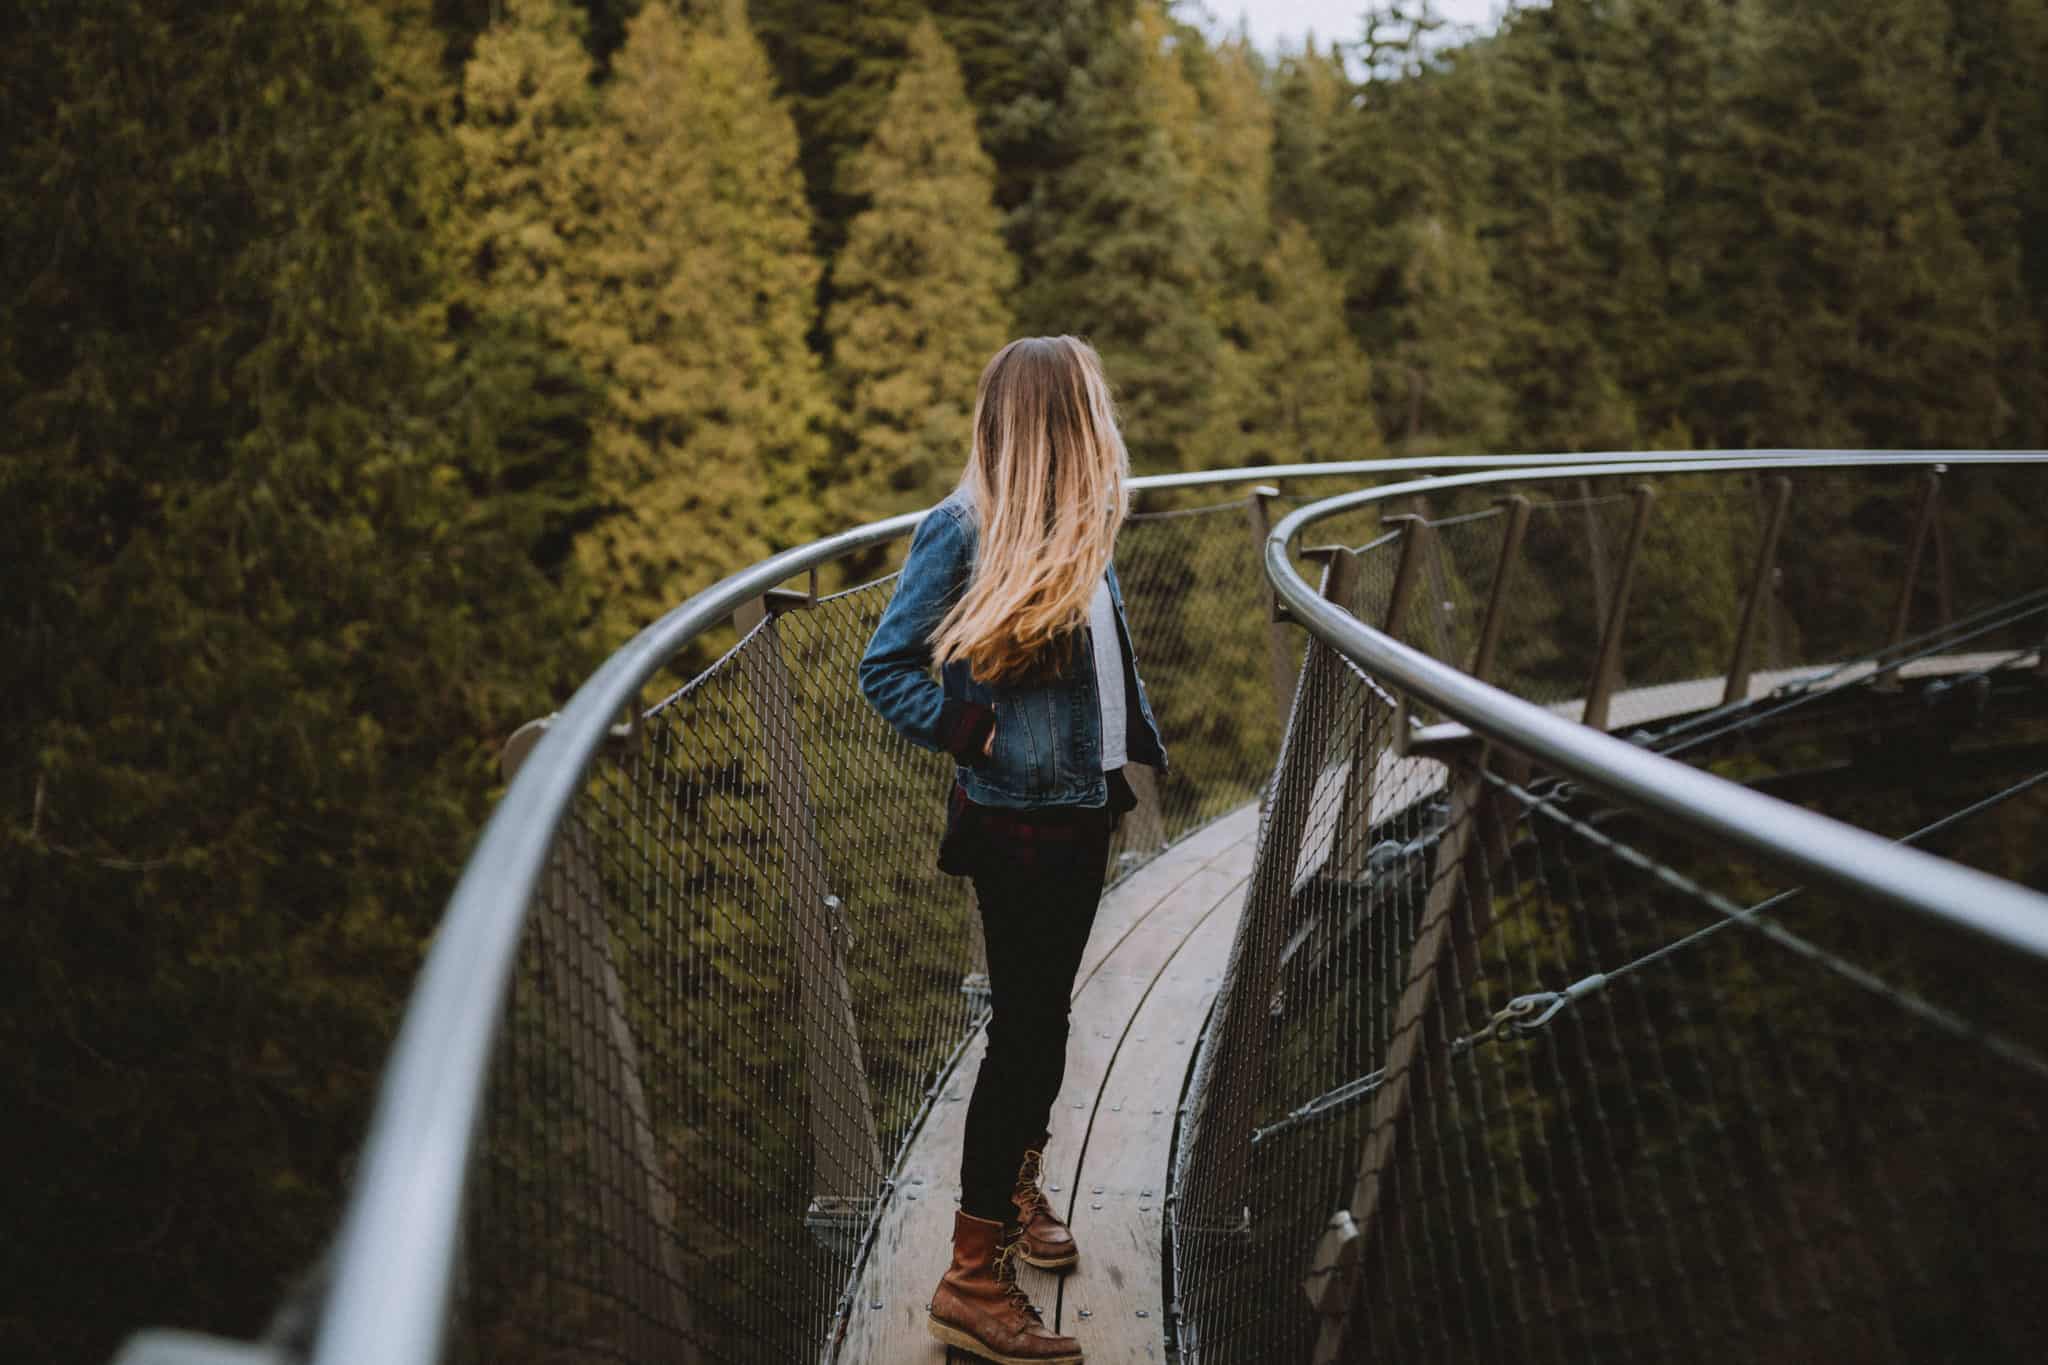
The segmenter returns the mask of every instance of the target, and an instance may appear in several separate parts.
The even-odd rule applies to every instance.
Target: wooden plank
[[[1135,876],[1105,895],[1076,976],[1075,995],[1125,938],[1190,880],[1220,860],[1249,861],[1257,834],[1256,810],[1247,808],[1248,820],[1236,815],[1228,817],[1233,823],[1230,840],[1211,839],[1198,846],[1162,857],[1158,862],[1172,861],[1159,877],[1137,885]]]
[[[1045,1181],[1056,1208],[1070,1215],[1073,1197],[1073,1179],[1107,1071],[1131,1019],[1157,975],[1190,931],[1219,903],[1241,893],[1250,871],[1251,849],[1233,849],[1203,867],[1145,917],[1137,931],[1124,936],[1108,959],[1083,981],[1075,999],[1064,1084],[1051,1118],[1052,1138],[1045,1155]],[[1191,1042],[1201,1020],[1197,1017],[1171,1035]]]
[[[847,1323],[838,1359],[849,1364],[944,1359],[946,1349],[928,1334],[925,1323],[930,1297],[946,1267],[959,1193],[959,1169],[967,1104],[986,1044],[985,1032],[977,1032],[905,1156],[896,1178],[896,1191],[881,1216]]]
[[[1162,1270],[1163,1208],[1177,1104],[1196,1041],[1194,1034],[1219,988],[1243,906],[1244,882],[1212,908],[1160,971],[1135,1014],[1108,1071],[1077,1175],[1078,1192],[1071,1221],[1082,1249],[1082,1262],[1060,1287],[1056,1320],[1061,1330],[1079,1338],[1090,1364],[1164,1360],[1165,1289]]]
[[[1256,803],[1249,803],[1203,826],[1142,865],[1107,890],[1097,921],[1117,912],[1132,917],[1159,899],[1222,849],[1247,837],[1255,837],[1258,817]],[[1089,959],[1084,959],[1084,974]]]

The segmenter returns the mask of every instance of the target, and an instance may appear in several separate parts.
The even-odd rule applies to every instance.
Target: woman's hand
[[[981,748],[981,752],[985,757],[992,756],[996,730],[996,722],[992,721],[987,735]]]

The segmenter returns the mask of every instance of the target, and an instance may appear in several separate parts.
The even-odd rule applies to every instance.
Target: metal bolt
[[[1097,1186],[1092,1189],[1092,1194],[1100,1195],[1104,1193],[1104,1187]]]
[[[1092,1317],[1092,1311],[1084,1308],[1079,1310],[1077,1315],[1081,1319],[1088,1319]]]
[[[1140,1319],[1148,1319],[1150,1315],[1148,1310],[1138,1309],[1135,1316]]]
[[[1141,1190],[1141,1198],[1146,1198],[1148,1199],[1152,1197],[1153,1191],[1149,1189]]]
[[[1120,1103],[1119,1103],[1112,1106],[1112,1112],[1121,1112],[1122,1107]]]
[[[875,1299],[871,1301],[870,1306],[872,1310],[881,1310],[883,1307],[883,1300],[879,1299]]]
[[[1099,1202],[1093,1202],[1091,1205],[1091,1209],[1100,1211],[1103,1207],[1103,1204]]]
[[[1072,1107],[1077,1110],[1082,1109],[1084,1106],[1082,1102],[1077,1101],[1073,1103]]]
[[[1049,1191],[1056,1193],[1060,1191],[1061,1187],[1057,1184],[1050,1184],[1048,1187]]]
[[[906,1191],[906,1198],[909,1200],[916,1200],[920,1197],[916,1191]]]

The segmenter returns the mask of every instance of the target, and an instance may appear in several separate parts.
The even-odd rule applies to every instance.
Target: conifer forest
[[[2048,438],[2048,0],[1529,0],[1484,34],[1442,29],[1427,0],[1365,0],[1340,43],[1266,53],[1186,0],[9,0],[0,19],[0,563],[0,1017],[7,1235],[0,1249],[0,1359],[96,1362],[143,1323],[251,1335],[331,1231],[399,1008],[455,876],[498,791],[497,750],[643,624],[728,572],[831,531],[931,504],[962,468],[976,374],[1009,336],[1074,332],[1104,355],[1137,472],[1416,454],[1756,447],[2042,447]]]

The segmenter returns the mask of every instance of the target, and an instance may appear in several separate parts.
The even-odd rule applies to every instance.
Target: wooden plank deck
[[[1164,1357],[1161,1214],[1175,1109],[1196,1039],[1220,979],[1249,879],[1258,814],[1254,803],[1216,820],[1138,870],[1105,895],[1077,979],[1066,1083],[1055,1108],[1046,1159],[1047,1191],[1075,1229],[1081,1263],[1065,1278],[1024,1266],[1021,1280],[1051,1324],[1080,1338],[1089,1361],[1156,1361]],[[925,1330],[926,1305],[947,1260],[966,1105],[983,1048],[978,1036],[904,1159],[896,1195],[881,1218],[838,1359],[851,1365],[972,1359],[942,1347]]]

